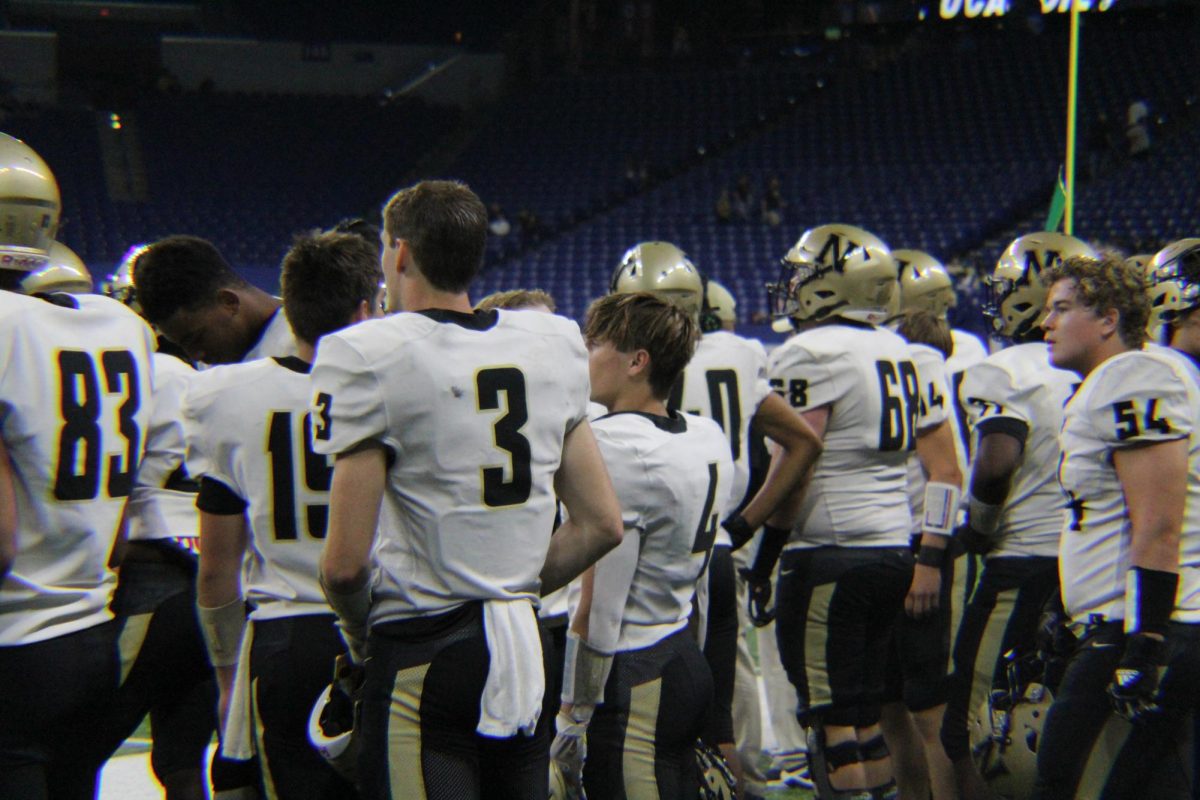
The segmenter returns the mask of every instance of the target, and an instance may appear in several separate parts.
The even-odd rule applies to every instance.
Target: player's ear
[[[647,350],[643,349],[638,349],[629,355],[629,367],[628,371],[631,376],[640,375],[648,372],[651,365],[651,357]]]
[[[1102,329],[1103,333],[1106,338],[1119,333],[1120,312],[1115,308],[1110,308],[1098,314],[1103,326]]]
[[[229,288],[219,288],[216,297],[218,307],[232,315],[236,314],[240,310],[241,297],[237,292]]]

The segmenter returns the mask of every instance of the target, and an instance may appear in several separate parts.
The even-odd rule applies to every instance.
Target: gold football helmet
[[[1180,315],[1200,307],[1200,238],[1184,238],[1170,244],[1154,255],[1145,267],[1146,283],[1152,311],[1148,327],[1157,329],[1178,319]]]
[[[1044,306],[1048,288],[1043,282],[1041,276],[1044,271],[1071,257],[1098,258],[1096,252],[1084,242],[1071,236],[1056,232],[1040,232],[1020,236],[1009,245],[999,259],[992,274],[983,280],[990,290],[990,300],[984,305],[983,312],[991,321],[993,333],[998,336],[1013,339],[1022,339],[1038,328],[1045,315]]]
[[[708,279],[705,286],[707,308],[723,323],[736,323],[737,319],[736,308],[736,300],[726,287],[714,280]]]
[[[610,292],[617,293],[650,292],[676,305],[698,319],[703,302],[704,288],[700,273],[680,248],[668,242],[652,241],[638,244],[627,251],[611,277]]]
[[[994,690],[969,721],[973,756],[982,776],[993,792],[1008,798],[1027,798],[1032,791],[1037,774],[1037,754],[1043,726],[1053,698],[1051,692],[1042,684],[1032,683],[1015,699],[1008,691]]]
[[[949,309],[955,306],[957,301],[952,278],[942,263],[931,255],[923,251],[911,249],[899,249],[891,251],[899,272],[900,289],[899,294],[899,307],[901,311],[924,310],[944,319]]]
[[[60,242],[53,242],[49,252],[49,261],[47,265],[23,278],[21,282],[21,290],[27,294],[62,292],[74,294],[83,294],[92,292],[94,287],[92,276],[86,266],[74,251]]]
[[[835,315],[871,322],[879,322],[887,317],[898,276],[895,262],[887,245],[876,236],[856,226],[841,224],[828,224],[815,227],[805,232],[782,260],[782,273],[779,281],[767,287],[775,317],[788,317],[797,322],[819,321]]]
[[[102,285],[102,291],[108,296],[118,300],[140,313],[140,306],[136,303],[133,275],[137,259],[149,248],[149,244],[139,244],[131,247],[127,250],[114,273],[108,276]]]
[[[39,155],[25,143],[9,135],[0,133],[0,268],[29,273],[43,268],[49,262],[49,252],[58,228],[61,202],[58,184],[51,170]]]

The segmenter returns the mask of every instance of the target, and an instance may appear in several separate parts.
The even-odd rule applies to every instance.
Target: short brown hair
[[[557,308],[554,298],[547,292],[540,289],[515,289],[492,293],[475,304],[475,309],[479,311],[498,309],[520,310],[537,305],[544,306],[552,312],[556,312]]]
[[[284,258],[282,264],[281,283],[284,313],[297,337],[310,344],[316,344],[320,337],[345,327],[363,301],[374,305],[384,278],[375,249],[356,234],[327,232],[306,234],[298,237]]]
[[[953,339],[948,323],[941,316],[924,309],[910,309],[899,316],[897,332],[910,343],[927,345],[941,352],[948,359],[953,351]]]
[[[1119,314],[1118,331],[1124,344],[1131,348],[1140,348],[1145,340],[1147,322],[1150,314],[1150,303],[1145,290],[1144,271],[1115,255],[1107,255],[1099,259],[1077,256],[1066,259],[1062,264],[1046,271],[1042,277],[1045,286],[1052,287],[1057,281],[1074,280],[1078,302],[1098,314],[1114,308]]]
[[[584,332],[585,339],[590,343],[598,342],[609,343],[620,352],[647,351],[651,359],[649,379],[650,388],[658,399],[665,400],[694,353],[699,334],[697,325],[690,314],[671,303],[645,291],[626,294],[611,294],[594,301],[588,309]]]
[[[428,282],[441,292],[464,292],[481,268],[486,244],[488,219],[486,209],[480,198],[464,184],[456,181],[435,180],[424,181],[395,193],[383,208],[384,233],[391,240],[403,239],[407,242],[417,267]]]

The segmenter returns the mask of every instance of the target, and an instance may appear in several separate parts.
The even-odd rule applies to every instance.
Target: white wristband
[[[955,522],[961,497],[961,489],[955,485],[939,482],[928,482],[925,489],[923,531],[948,536],[953,532]]]
[[[613,656],[593,648],[575,632],[569,630],[565,649],[563,685],[561,699],[566,704],[596,706],[602,701],[605,687],[611,669]]]

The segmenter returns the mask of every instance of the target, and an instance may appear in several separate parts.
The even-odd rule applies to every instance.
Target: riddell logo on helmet
[[[0,268],[25,271],[31,271],[46,265],[48,261],[47,257],[28,254],[2,253],[0,256]]]

